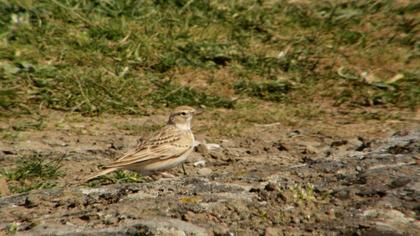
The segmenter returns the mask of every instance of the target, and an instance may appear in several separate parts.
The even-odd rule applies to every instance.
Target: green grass
[[[287,92],[291,90],[292,88],[291,84],[286,81],[279,81],[275,80],[271,81],[256,82],[241,80],[234,84],[234,88],[237,93],[244,93],[250,96],[259,98],[265,100],[271,101],[275,101],[279,102],[287,99]]]
[[[185,0],[163,1],[138,1],[134,0],[86,1],[66,0],[34,1],[0,0],[0,108],[2,115],[22,113],[32,113],[44,108],[75,112],[90,115],[106,112],[122,114],[144,114],[149,108],[172,107],[183,104],[187,105],[234,109],[239,101],[235,97],[256,99],[281,103],[310,102],[321,94],[326,99],[332,100],[338,106],[379,106],[388,105],[413,109],[419,106],[419,50],[418,37],[419,25],[417,20],[419,5],[413,2],[403,5],[390,0],[376,1],[313,1],[309,5],[279,1],[189,1]],[[196,78],[184,78],[179,72],[186,68],[199,73],[207,71],[227,71],[233,78],[221,84],[235,96],[216,88],[210,91],[196,85]],[[405,78],[385,87],[341,78],[336,72],[342,66],[356,69],[358,78],[362,70],[375,73],[385,80],[399,73],[404,74]],[[310,87],[316,87],[320,91],[315,91]],[[287,78],[287,84],[280,78]]]
[[[60,170],[61,166],[61,160],[46,161],[44,157],[39,154],[35,154],[21,159],[13,169],[4,169],[0,170],[0,175],[5,177],[9,185],[10,191],[15,193],[26,192],[35,189],[39,189],[50,188],[55,186],[55,179],[63,175]]]
[[[140,183],[145,181],[145,179],[139,174],[135,172],[122,170],[119,170],[105,176],[101,176],[93,180],[92,180],[85,184],[90,187],[96,187],[107,184],[122,183]]]

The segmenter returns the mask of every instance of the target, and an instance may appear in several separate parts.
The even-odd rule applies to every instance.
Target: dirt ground
[[[58,112],[45,113],[42,130],[27,129],[11,137],[0,139],[0,158],[3,168],[14,168],[17,159],[31,158],[34,153],[48,160],[61,160],[63,175],[55,179],[55,187],[7,196],[0,198],[0,234],[33,235],[416,235],[420,232],[419,213],[420,193],[419,147],[420,128],[415,117],[409,117],[404,121],[353,121],[344,115],[337,113],[327,119],[309,121],[290,126],[277,123],[269,124],[256,124],[245,129],[244,135],[231,138],[221,137],[208,137],[209,131],[196,132],[198,141],[209,140],[221,146],[208,150],[201,145],[191,156],[186,165],[187,177],[179,167],[172,172],[177,178],[153,180],[144,177],[134,183],[117,183],[104,179],[92,185],[82,183],[82,179],[98,170],[98,165],[108,163],[135,145],[139,135],[150,131],[120,128],[122,123],[131,127],[152,127],[165,122],[164,114],[147,117],[119,116],[105,115],[98,117],[84,117],[77,114],[65,114]],[[1,124],[2,130],[27,120],[27,117],[4,119]],[[194,129],[199,130],[209,122],[205,115],[194,122]]]

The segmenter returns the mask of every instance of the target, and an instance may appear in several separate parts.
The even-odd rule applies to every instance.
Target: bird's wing
[[[133,151],[128,153],[113,163],[105,167],[110,168],[125,166],[130,164],[152,160],[162,160],[174,157],[178,157],[188,151],[192,146],[192,142],[185,138],[186,134],[172,126],[165,127],[159,132],[155,134],[149,139],[143,142]]]

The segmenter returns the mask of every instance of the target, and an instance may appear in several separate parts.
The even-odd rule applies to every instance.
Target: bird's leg
[[[185,169],[184,163],[183,165],[182,163],[182,167],[184,175],[185,176],[187,176],[188,175]]]

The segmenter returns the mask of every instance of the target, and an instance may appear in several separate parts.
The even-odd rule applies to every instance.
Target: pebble
[[[281,229],[272,227],[269,227],[265,229],[265,231],[264,235],[267,236],[277,236],[284,235]]]
[[[273,183],[269,183],[265,186],[265,190],[268,191],[273,191],[277,189],[277,186]]]
[[[228,228],[220,224],[217,224],[213,226],[213,233],[214,235],[227,236],[234,236],[234,234],[230,232]]]
[[[207,143],[209,144],[205,144],[207,148],[207,150],[211,151],[218,150],[221,148],[221,145],[213,143]]]
[[[231,148],[236,147],[236,144],[231,140],[222,140],[221,142],[221,146],[223,146],[225,148]]]
[[[349,199],[350,195],[350,191],[346,189],[344,189],[339,191],[334,195],[338,198],[342,200]]]
[[[195,217],[195,214],[193,212],[189,211],[186,212],[188,213],[185,213],[182,217],[183,220],[189,222],[193,221]]]
[[[216,152],[214,152],[210,153],[210,155],[213,159],[222,160],[223,160],[224,156],[222,152],[218,151]]]
[[[402,187],[411,182],[411,179],[407,177],[403,176],[399,177],[395,179],[390,183],[390,187],[393,188],[397,188]]]
[[[206,163],[206,161],[204,160],[200,160],[195,162],[192,164],[196,167],[199,166],[204,167]]]
[[[209,150],[205,144],[201,143],[197,146],[196,147],[196,151],[204,156],[207,156],[209,152]]]
[[[211,174],[212,172],[213,171],[209,168],[201,168],[198,170],[198,174],[202,176],[207,176]]]

